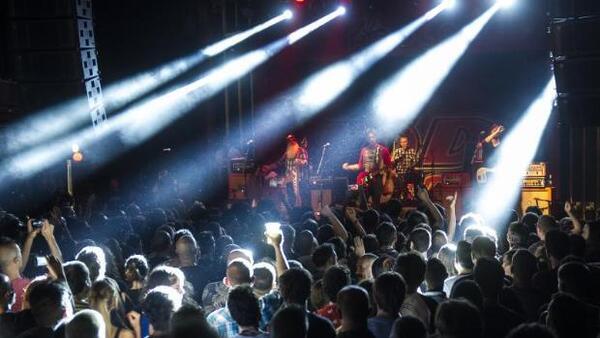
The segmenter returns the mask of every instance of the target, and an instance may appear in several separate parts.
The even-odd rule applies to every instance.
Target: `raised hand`
[[[276,233],[266,231],[264,234],[267,239],[267,243],[270,245],[277,247],[281,246],[283,242],[283,235],[280,229],[279,231],[275,232]]]
[[[423,201],[427,201],[429,200],[429,196],[428,191],[424,188],[418,185],[416,195],[419,200]]]
[[[54,234],[54,225],[49,222],[48,219],[44,219],[43,222],[43,224],[41,230],[42,236],[47,239],[47,238],[51,238]]]
[[[34,238],[40,233],[41,229],[34,229],[33,226],[33,220],[32,218],[28,218],[26,225],[27,227],[27,236],[33,238]]]
[[[56,280],[66,280],[64,270],[61,262],[55,257],[51,255],[46,256],[48,274],[51,279]]]
[[[447,196],[446,199],[448,203],[449,207],[455,207],[458,196],[458,191],[455,191],[453,195]]]
[[[570,215],[572,212],[572,205],[570,201],[566,201],[564,207],[564,211],[568,214]]]
[[[357,236],[353,238],[354,243],[355,253],[357,257],[362,257],[366,253],[363,239],[359,236]]]
[[[131,325],[134,329],[139,328],[141,327],[140,320],[141,316],[142,317],[139,313],[139,312],[132,311],[127,313],[127,320]]]

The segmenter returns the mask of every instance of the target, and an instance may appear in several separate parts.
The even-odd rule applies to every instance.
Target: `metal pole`
[[[70,196],[73,196],[73,188],[72,169],[72,162],[69,158],[66,162],[67,172],[67,191]]]

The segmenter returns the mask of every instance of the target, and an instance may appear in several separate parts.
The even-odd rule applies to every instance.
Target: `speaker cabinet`
[[[252,174],[229,174],[228,181],[228,195],[230,200],[243,200],[257,198],[259,197],[258,190],[259,192],[256,176]]]
[[[551,211],[553,198],[553,187],[547,187],[545,188],[523,188],[521,192],[521,201],[520,205],[521,209],[521,212],[525,212],[526,209],[531,206],[536,206],[540,208],[545,215],[549,215]]]
[[[320,179],[311,179],[310,184],[311,207],[315,210],[320,210],[323,205],[342,204],[345,202],[348,190],[348,179],[345,177],[334,177],[336,178]]]

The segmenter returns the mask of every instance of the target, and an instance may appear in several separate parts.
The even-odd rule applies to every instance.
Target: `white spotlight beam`
[[[392,33],[346,59],[342,60],[319,71],[300,84],[280,95],[275,99],[261,107],[256,115],[260,118],[254,123],[262,128],[257,133],[269,131],[269,135],[277,136],[270,132],[272,128],[280,129],[293,123],[307,119],[327,106],[346,90],[360,76],[393,50],[407,38],[427,22],[449,7],[450,2],[446,0],[406,26]]]
[[[105,87],[103,91],[103,101],[107,110],[115,110],[130,102],[155,89],[162,84],[171,80],[208,58],[216,56],[230,48],[267,29],[285,20],[290,19],[293,15],[291,11],[287,10],[285,12],[267,21],[247,30],[231,36],[213,44],[191,55],[179,59],[158,67],[150,71],[144,72]],[[5,152],[10,154],[53,138],[80,126],[88,120],[90,110],[86,98],[77,98],[41,111],[26,119],[10,126],[1,131],[7,136],[7,143],[5,149],[0,149],[0,153]]]
[[[290,40],[289,36],[272,43],[263,48],[247,53],[228,62],[206,73],[194,81],[155,98],[147,100],[110,119],[99,128],[95,129],[91,127],[84,130],[51,143],[39,146],[18,155],[9,158],[0,164],[0,182],[14,176],[21,177],[32,175],[64,159],[70,153],[72,144],[77,144],[84,149],[101,139],[120,131],[124,141],[133,146],[147,139],[201,102],[207,99],[234,81],[248,73],[285,47],[298,41],[298,39]],[[302,32],[302,37],[306,35],[339,16],[343,14],[339,9],[326,16],[328,20],[318,19],[319,25],[310,24],[293,33]],[[116,156],[119,150],[115,150],[111,155]],[[310,26],[310,30],[305,29]]]
[[[345,14],[346,11],[344,7],[340,7],[328,15],[327,15],[301,28],[290,34],[287,39],[290,46],[318,28],[338,17]]]
[[[487,224],[496,229],[506,221],[507,211],[512,208],[517,200],[526,168],[532,161],[537,151],[539,144],[552,111],[556,94],[554,77],[552,78],[545,87],[541,93],[531,104],[524,113],[523,116],[502,142],[492,162],[497,164],[493,174],[483,190],[476,198],[475,203],[478,213],[483,216]]]
[[[198,64],[207,58],[216,56],[230,48],[267,29],[285,20],[291,18],[291,11],[287,10],[285,12],[271,19],[252,28],[229,37],[211,45],[192,55],[156,69],[152,71],[141,74],[133,78],[108,87],[104,92],[105,98],[112,108],[119,107],[128,102],[142,95],[155,88],[159,85],[172,79]]]
[[[486,24],[498,10],[499,5],[495,4],[477,19],[462,29],[457,33],[431,49],[405,67],[376,90],[372,106],[381,127],[383,134],[394,133],[405,128],[416,116],[422,109],[442,82],[450,72],[453,67]]]
[[[132,126],[124,130],[123,139],[128,143],[138,143],[148,138],[178,118],[198,104],[209,98],[238,79],[246,75],[287,46],[295,43],[312,32],[338,17],[345,12],[339,9],[297,30],[286,37],[274,42],[263,48],[247,53],[228,62],[202,75],[198,80],[177,89],[160,98],[159,105],[155,102],[150,102],[147,106],[139,109],[138,119]]]

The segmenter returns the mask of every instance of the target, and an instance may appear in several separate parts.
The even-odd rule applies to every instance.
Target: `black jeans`
[[[366,209],[368,205],[369,198],[371,198],[372,204],[373,209],[379,209],[380,205],[380,202],[383,190],[383,179],[382,175],[376,175],[373,179],[369,181],[368,185],[363,185],[359,186],[360,202],[362,209]]]

